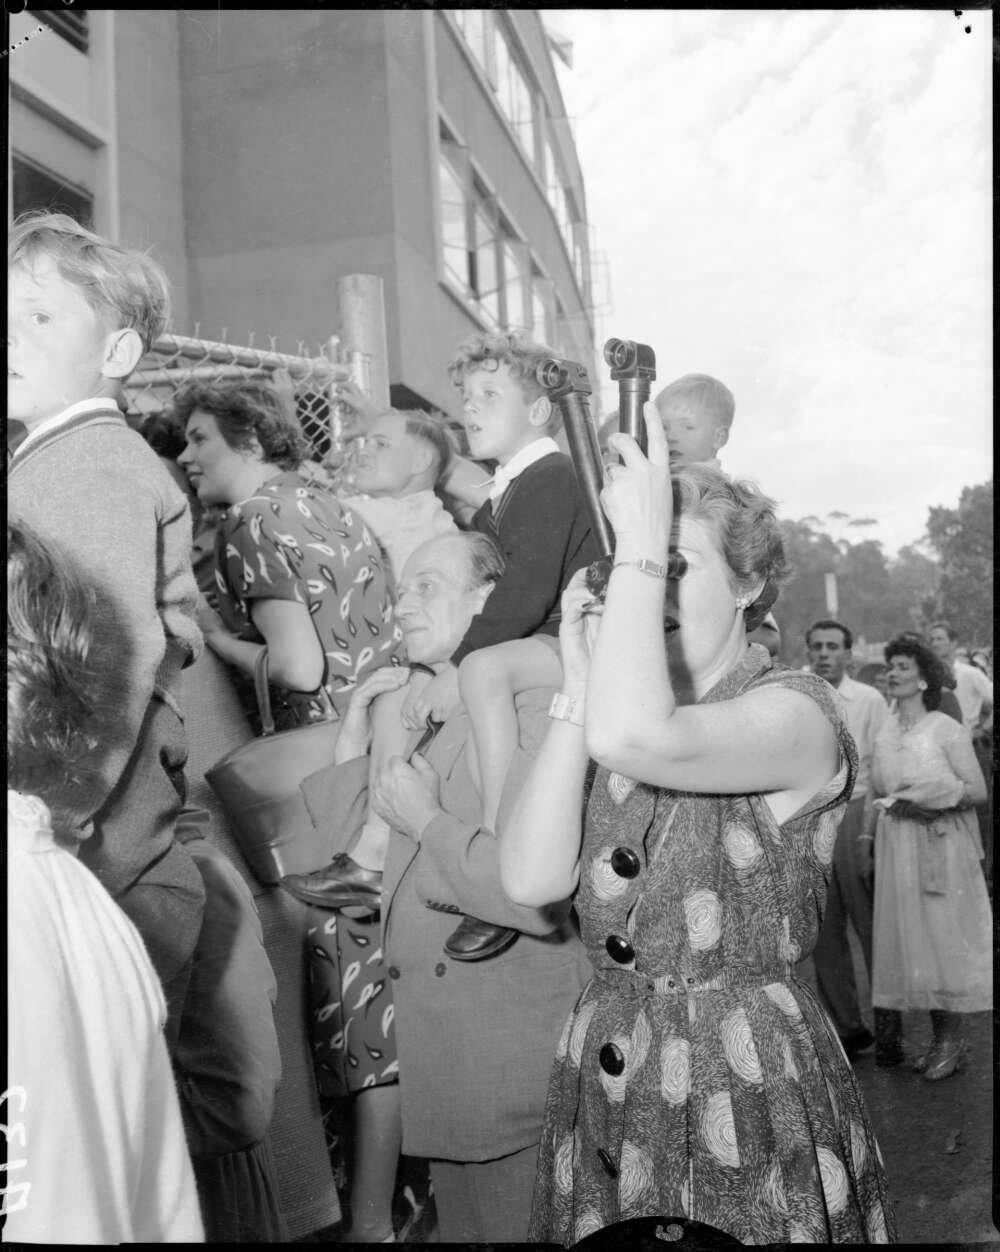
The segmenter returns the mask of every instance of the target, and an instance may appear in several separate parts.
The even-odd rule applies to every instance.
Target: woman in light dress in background
[[[992,1009],[991,912],[981,863],[983,850],[974,806],[986,801],[986,784],[967,728],[939,711],[944,668],[927,646],[908,636],[887,644],[888,695],[894,702],[894,714],[875,742],[873,774],[877,818],[872,1002],[875,1009],[878,1061],[885,1066],[903,1061],[901,1010],[929,1010],[933,1029],[932,1041],[913,1063],[929,1082],[948,1078],[961,1067],[966,1053],[964,1014]]]

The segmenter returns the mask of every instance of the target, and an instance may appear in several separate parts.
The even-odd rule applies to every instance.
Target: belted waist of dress
[[[781,965],[766,971],[750,971],[743,969],[724,970],[708,978],[702,979],[671,973],[655,975],[649,972],[630,969],[599,967],[594,970],[594,978],[604,986],[619,993],[627,991],[640,996],[668,996],[694,995],[745,988],[757,988],[780,982],[789,982],[793,976],[792,965]]]

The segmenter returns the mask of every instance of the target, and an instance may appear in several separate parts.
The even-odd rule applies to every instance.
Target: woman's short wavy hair
[[[720,470],[710,466],[695,464],[685,468],[672,478],[675,515],[706,523],[715,537],[720,551],[729,568],[734,589],[754,591],[761,582],[770,582],[775,589],[788,579],[789,573],[781,531],[775,513],[775,502],[765,495],[751,481],[731,479]]]
[[[7,521],[7,741],[9,786],[42,799],[52,812],[55,833],[69,843],[68,831],[89,815],[94,795],[91,775],[81,762],[95,747],[96,686],[90,664],[95,594],[76,577],[67,561],[21,520]]]
[[[927,685],[925,690],[921,693],[924,705],[930,712],[940,708],[942,690],[949,674],[947,666],[936,655],[927,644],[912,635],[908,634],[895,637],[885,646],[884,655],[887,665],[894,656],[905,656],[913,659],[921,678]]]
[[[255,439],[259,443],[265,462],[287,470],[297,470],[312,453],[309,443],[294,419],[287,411],[282,397],[266,382],[249,379],[230,383],[202,383],[194,379],[182,385],[174,396],[173,413],[183,428],[197,408],[213,416],[226,443],[235,450],[246,451],[252,448]]]

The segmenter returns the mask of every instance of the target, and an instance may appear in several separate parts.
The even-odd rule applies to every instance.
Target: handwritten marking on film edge
[[[28,1181],[8,1184],[6,1177],[2,1177],[3,1185],[0,1185],[0,1216],[26,1208],[31,1185]],[[26,1128],[24,1122],[12,1122],[8,1124],[0,1123],[0,1128],[9,1145],[18,1139],[20,1148],[27,1148]],[[5,1090],[0,1098],[0,1102],[5,1104],[16,1096],[22,1101],[18,1113],[23,1113],[27,1103],[27,1091],[22,1087],[16,1086]],[[0,1170],[10,1171],[27,1166],[27,1157],[15,1160],[8,1159],[5,1164],[0,1164]]]

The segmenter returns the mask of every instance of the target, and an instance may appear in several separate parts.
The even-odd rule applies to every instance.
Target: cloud
[[[970,36],[948,11],[576,11],[559,15],[575,45],[575,72],[563,77],[599,247],[608,253],[614,309],[606,330],[652,343],[663,381],[694,369],[719,375],[737,394],[737,417],[726,466],[758,477],[793,516],[838,508],[881,518],[879,536],[891,549],[920,536],[929,504],[956,500],[962,486],[989,478],[991,413],[990,14],[969,12]],[[615,391],[605,380],[604,408],[614,405]]]

